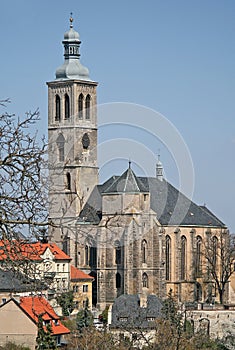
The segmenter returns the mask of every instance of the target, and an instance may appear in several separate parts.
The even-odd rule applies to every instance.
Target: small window
[[[86,112],[86,119],[90,119],[91,102],[91,98],[89,94],[86,96],[85,104]]]
[[[63,135],[62,134],[58,134],[60,135],[58,136],[56,142],[58,150],[58,155],[59,161],[62,161],[60,162],[64,161],[64,148],[65,140]]]
[[[67,173],[66,176],[66,188],[67,190],[71,190],[71,177],[70,173]]]
[[[63,264],[62,267],[62,271],[65,272],[65,264]]]
[[[143,273],[142,279],[142,283],[144,288],[148,288],[148,277],[146,273]]]
[[[83,149],[88,149],[90,144],[90,140],[88,135],[89,134],[85,133],[82,138],[82,141]]]
[[[59,272],[59,267],[60,267],[58,263],[57,265],[57,272]]]
[[[66,93],[65,96],[65,119],[69,119],[70,115],[70,104],[69,97]]]
[[[121,288],[121,277],[120,273],[116,273],[116,288]]]
[[[2,304],[5,304],[7,300],[5,299],[7,298],[2,298]]]
[[[88,291],[88,285],[83,285],[83,293],[87,293]]]

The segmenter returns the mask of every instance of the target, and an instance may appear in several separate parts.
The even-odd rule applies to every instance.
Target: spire
[[[163,166],[160,160],[160,154],[158,154],[158,160],[156,166],[156,174],[157,180],[158,178],[161,182],[163,179]]]
[[[64,39],[62,42],[64,46],[64,64],[56,70],[56,80],[72,79],[76,79],[81,80],[90,81],[89,76],[89,72],[87,68],[82,65],[80,61],[80,56],[79,49],[81,43],[79,33],[75,31],[73,27],[73,22],[74,20],[71,12],[69,21],[70,23],[70,28],[64,35]]]

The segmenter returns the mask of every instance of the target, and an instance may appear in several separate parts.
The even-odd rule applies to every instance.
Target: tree
[[[39,119],[39,112],[37,109],[34,113],[26,113],[25,117],[21,119],[9,114],[5,112],[0,115],[0,134],[1,138],[0,153],[0,185],[1,189],[0,196],[0,232],[1,238],[10,241],[14,238],[17,239],[22,237],[22,233],[26,233],[32,237],[37,237],[41,235],[41,229],[48,225],[47,218],[47,196],[45,192],[46,183],[43,171],[45,168],[45,157],[46,145],[44,140],[38,141],[37,133],[31,135],[30,130]],[[0,106],[5,107],[9,100],[0,101]]]
[[[57,301],[60,306],[61,306],[62,310],[63,316],[69,316],[74,309],[74,308],[73,293],[74,292],[71,291],[63,293],[57,297]]]
[[[38,318],[38,334],[36,340],[37,345],[36,348],[38,350],[55,350],[57,349],[55,340],[52,335],[52,332],[50,323],[49,322],[46,326],[46,330],[45,327],[43,325],[43,320],[42,315],[39,315]]]
[[[229,282],[230,277],[234,271],[235,251],[235,246],[234,241],[227,231],[220,231],[219,235],[213,236],[209,236],[205,244],[205,257],[207,264],[207,278],[212,280],[215,284],[219,294],[219,299],[221,304],[225,303],[224,302],[224,296],[226,289],[226,287]]]
[[[77,315],[76,319],[77,325],[77,329],[80,331],[78,332],[82,332],[84,328],[90,327],[93,323],[93,316],[90,310],[89,309],[89,302],[87,298],[84,309],[80,310]]]

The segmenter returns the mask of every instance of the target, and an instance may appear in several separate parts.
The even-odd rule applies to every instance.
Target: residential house
[[[47,284],[48,294],[51,297],[58,293],[64,292],[69,290],[70,272],[70,264],[71,258],[60,249],[55,243],[39,242],[34,242],[30,243],[20,240],[8,241],[0,240],[0,263],[5,268],[13,270],[18,273],[22,273],[33,279],[36,282],[43,281]]]
[[[65,334],[69,334],[70,332],[60,321],[59,317],[44,297],[34,296],[36,297],[22,297],[19,302],[12,298],[2,305],[0,307],[0,345],[3,346],[10,341],[15,343],[18,345],[23,345],[28,347],[32,350],[34,350],[36,345],[36,339],[38,332],[38,319],[39,315],[42,315],[44,327],[48,323],[50,323],[53,337],[56,337],[56,341],[57,345],[60,345]]]
[[[70,267],[70,286],[71,290],[73,290],[75,306],[75,312],[80,309],[84,307],[88,299],[89,308],[90,307],[92,306],[92,283],[95,279],[72,265]]]

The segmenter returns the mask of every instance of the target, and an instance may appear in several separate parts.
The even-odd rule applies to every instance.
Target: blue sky
[[[98,103],[125,102],[141,105],[159,112],[167,118],[178,130],[188,147],[192,158],[195,174],[194,200],[199,204],[205,204],[229,226],[231,232],[235,232],[235,187],[234,183],[235,163],[235,107],[234,103],[235,81],[235,0],[183,0],[111,1],[106,0],[74,1],[59,1],[9,0],[1,3],[0,23],[1,29],[1,76],[0,93],[1,99],[9,97],[12,102],[7,111],[21,115],[30,110],[40,109],[41,120],[38,126],[40,133],[47,134],[47,92],[46,81],[54,80],[56,68],[63,62],[63,48],[61,43],[64,33],[69,27],[69,15],[72,10],[74,17],[74,28],[79,31],[82,42],[81,49],[81,62],[89,68],[91,78],[99,82],[98,93]],[[167,179],[176,186],[178,185],[177,165],[168,150],[160,143],[152,141],[150,137],[136,133],[137,141],[142,143],[153,153],[157,154],[159,147]],[[108,175],[123,173],[127,164],[126,159],[120,159],[106,167],[101,174],[101,181]],[[122,126],[121,130],[109,128],[108,134],[110,138],[119,137],[128,138],[130,134]],[[135,171],[140,171],[135,164],[141,164],[141,153],[137,152],[133,160]],[[154,176],[155,163],[150,157],[148,175]],[[100,134],[100,142],[106,141],[107,136],[103,127]],[[151,130],[152,124],[145,115],[147,129]],[[132,138],[135,132],[130,131]]]

